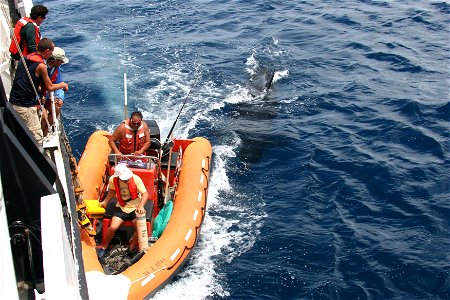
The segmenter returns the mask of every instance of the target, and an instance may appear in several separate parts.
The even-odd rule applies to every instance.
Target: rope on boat
[[[169,267],[166,269],[170,270],[176,265],[177,265],[180,260],[183,256],[186,250],[192,250],[195,245],[198,238],[198,234],[200,229],[200,226],[195,226],[195,236],[193,244],[190,246],[184,246],[184,248],[179,256],[178,260],[177,260]],[[206,208],[207,197],[207,193],[209,182],[209,180],[206,181],[207,184],[203,192],[205,199],[205,206],[201,207],[202,217],[201,222],[198,224],[202,224],[205,216]],[[211,157],[207,155],[208,167],[207,169],[206,169],[202,167],[202,171],[205,177],[208,178],[208,176],[206,176],[206,172],[209,171],[210,165],[210,161]]]
[[[163,270],[167,269],[167,266],[165,266],[153,272],[148,275],[145,275],[131,282],[131,284],[133,284],[144,279],[148,278],[153,275],[153,276],[157,273]]]
[[[72,149],[66,134],[64,130],[61,130],[61,136],[62,144],[65,148],[68,155],[71,172],[72,181],[73,185],[76,202],[78,221],[81,227],[87,231],[90,236],[95,236],[96,234],[89,219],[86,214],[86,205],[84,201],[83,194],[84,189],[82,186],[78,176],[78,168],[76,160],[72,152]]]

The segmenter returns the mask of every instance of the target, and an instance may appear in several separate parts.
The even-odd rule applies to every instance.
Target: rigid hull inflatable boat
[[[212,151],[210,143],[205,138],[181,139],[173,139],[162,151],[159,145],[159,128],[155,121],[148,121],[153,142],[148,156],[123,156],[111,154],[111,149],[108,143],[109,132],[99,131],[92,134],[87,143],[77,167],[82,196],[86,204],[86,212],[98,235],[94,237],[85,230],[81,230],[82,254],[90,298],[103,298],[109,295],[117,298],[141,299],[151,297],[170,280],[174,277],[190,256],[197,242],[205,213],[210,165]],[[146,226],[150,242],[148,249],[135,253],[123,251],[134,229],[132,222],[125,221],[110,244],[109,255],[105,260],[97,258],[96,247],[105,236],[107,228],[111,221],[111,202],[105,210],[98,205],[106,192],[109,177],[114,174],[114,168],[118,162],[127,164],[130,169],[143,180],[149,195],[146,207]]]

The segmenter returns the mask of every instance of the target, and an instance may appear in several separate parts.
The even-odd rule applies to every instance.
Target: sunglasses
[[[141,125],[141,121],[137,122],[131,122],[132,125],[136,126],[140,126]]]

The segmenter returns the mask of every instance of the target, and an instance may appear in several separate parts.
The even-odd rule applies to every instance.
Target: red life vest
[[[125,131],[123,136],[120,140],[119,145],[119,149],[121,153],[126,154],[130,154],[142,148],[146,141],[145,133],[144,132],[144,128],[145,122],[141,120],[141,124],[136,132],[132,129],[129,125],[129,120],[122,121],[125,125]]]
[[[138,198],[138,192],[136,184],[135,184],[133,176],[128,180],[128,182],[127,183],[130,195],[130,199],[129,199],[125,202],[122,198],[120,191],[119,181],[119,177],[114,177],[113,181],[119,205],[121,206],[125,206],[126,202],[130,200],[134,200],[134,199]]]
[[[55,84],[56,82],[57,77],[59,72],[59,67],[57,67],[53,70],[55,71],[51,74],[49,74],[52,84]],[[44,96],[46,96],[48,91],[47,90],[45,87],[41,87],[41,94]],[[49,104],[48,105],[52,102],[48,101],[47,101],[45,102]],[[48,71],[48,68],[47,69]]]
[[[27,45],[26,41],[21,39],[21,32],[24,26],[28,24],[28,23],[32,23],[35,27],[35,31],[36,47],[39,42],[41,38],[39,27],[33,20],[27,17],[23,17],[18,21],[17,22],[14,29],[14,36],[16,37],[18,44],[22,51],[22,55],[26,57],[29,53],[28,45]],[[10,47],[9,49],[10,53],[14,55],[14,56],[18,56],[19,54],[16,43],[15,44],[14,37],[13,37],[11,41]]]
[[[41,54],[36,53],[38,52],[34,52],[30,54],[29,53],[26,57],[26,60],[34,63],[38,63],[37,62],[45,64],[45,62]]]
[[[56,81],[59,71],[59,67],[56,67],[50,77],[51,82],[54,84],[56,83]]]

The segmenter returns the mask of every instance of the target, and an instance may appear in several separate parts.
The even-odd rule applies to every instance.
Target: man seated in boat
[[[103,257],[108,246],[115,233],[122,223],[129,220],[133,221],[136,226],[136,213],[141,214],[146,214],[144,207],[148,199],[148,192],[141,178],[133,173],[125,164],[118,164],[115,168],[115,174],[109,178],[109,190],[107,196],[100,204],[105,210],[109,202],[113,197],[117,197],[118,201],[114,210],[113,216],[105,238],[97,250],[99,258]],[[136,246],[137,238],[137,231],[136,231],[131,241],[130,250],[132,250]]]
[[[137,111],[132,113],[129,120],[125,120],[118,126],[114,132],[109,138],[109,144],[111,148],[115,154],[132,155],[146,155],[146,152],[149,147],[151,143],[150,136],[150,130],[148,126],[144,120],[143,122],[143,115]],[[116,142],[120,143],[118,148]]]

